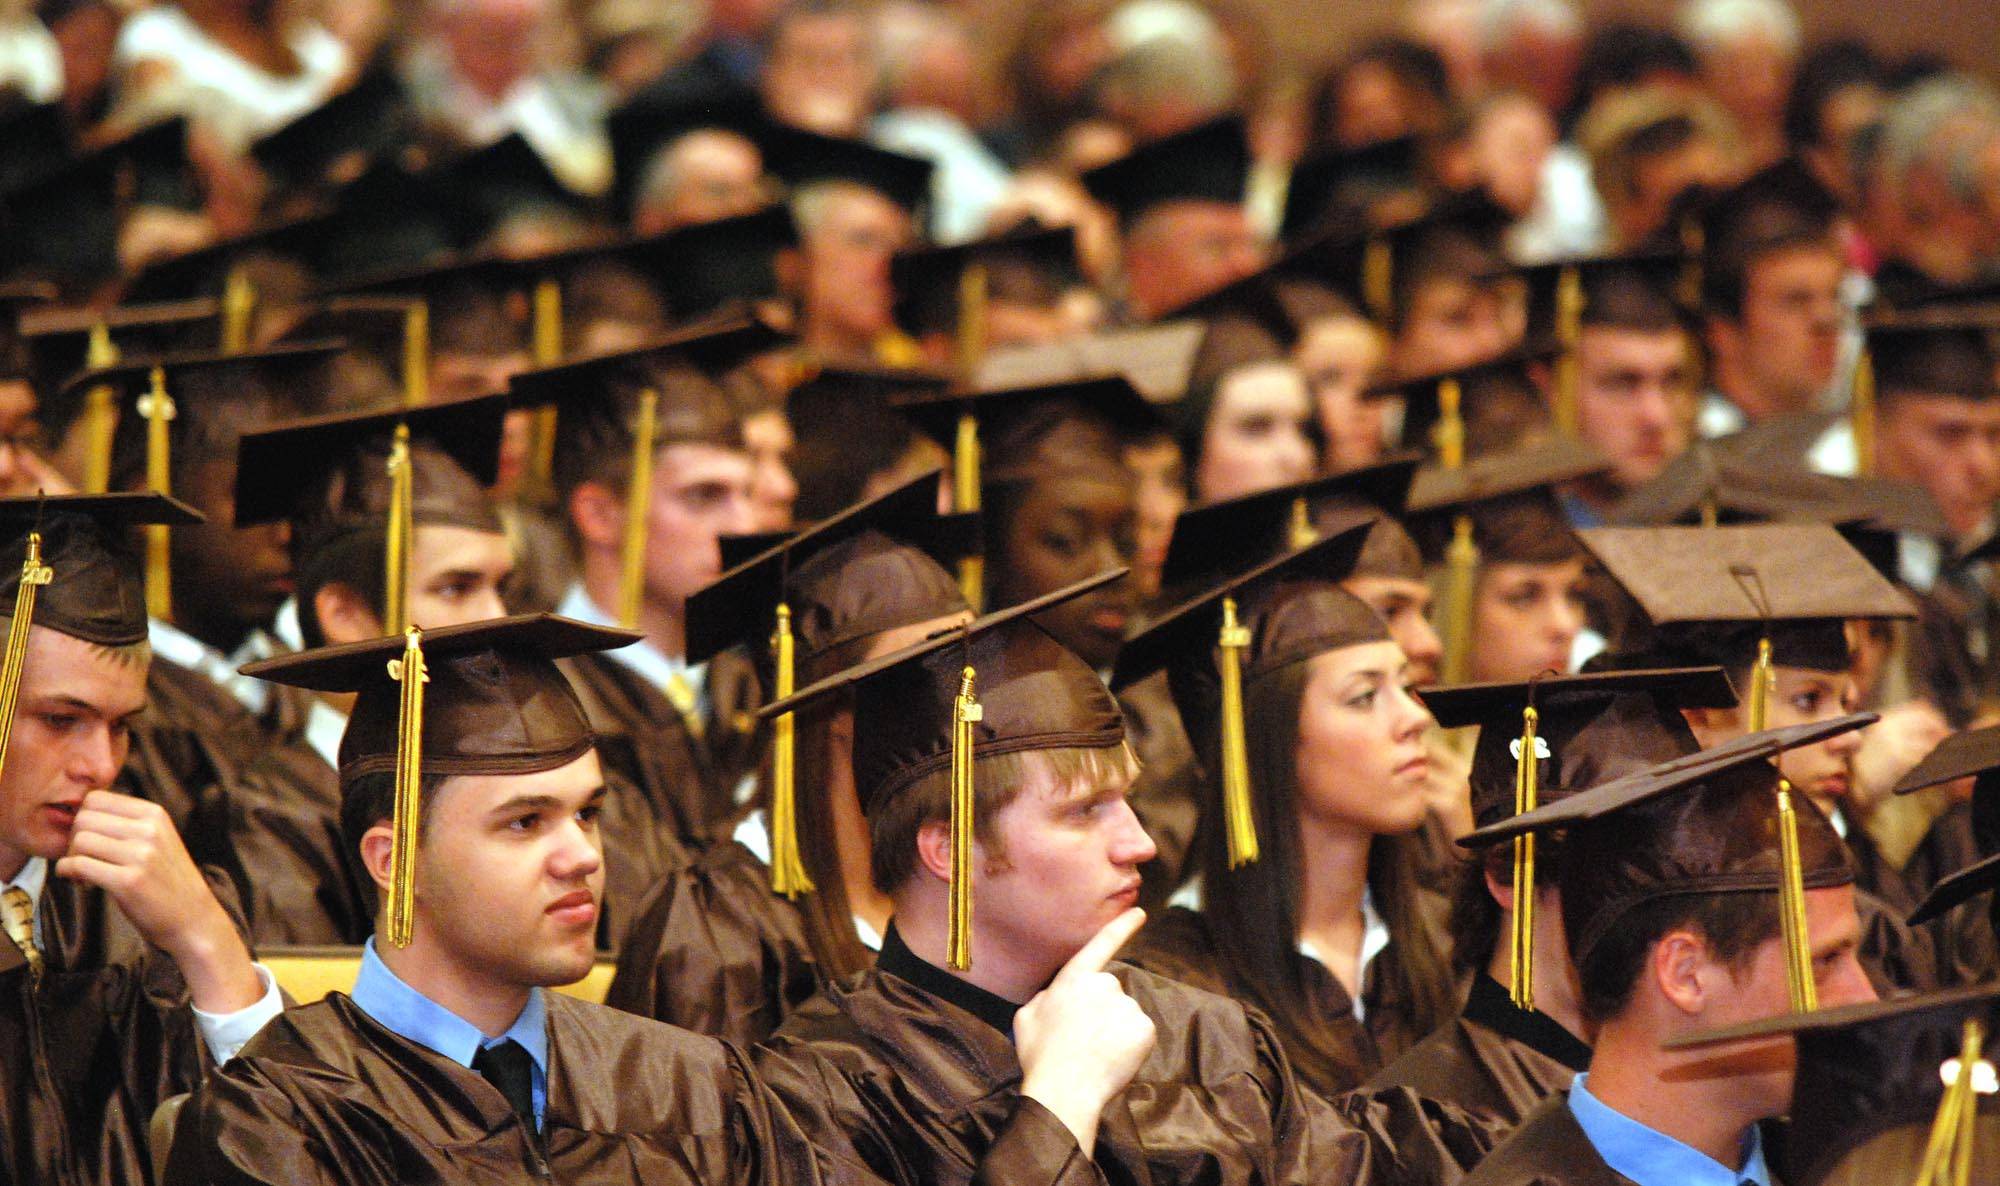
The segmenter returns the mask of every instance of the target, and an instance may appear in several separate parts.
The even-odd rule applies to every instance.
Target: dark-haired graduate
[[[1433,719],[1408,689],[1408,661],[1375,611],[1339,587],[1368,531],[1358,527],[1272,560],[1251,564],[1161,616],[1122,653],[1113,681],[1122,685],[1164,668],[1205,773],[1190,882],[1138,938],[1127,957],[1140,967],[1231,997],[1269,1016],[1301,1081],[1328,1099],[1357,1086],[1390,1058],[1449,1020],[1459,1005],[1444,929],[1448,900],[1419,883],[1418,866],[1429,763],[1423,738]]]
[[[343,829],[383,900],[351,994],[334,993],[270,1023],[223,1074],[211,1076],[182,1113],[166,1180],[177,1184],[486,1182],[667,1183],[813,1183],[811,1162],[738,1053],[723,1043],[548,991],[581,978],[592,964],[605,872],[599,813],[607,792],[588,719],[555,659],[629,644],[637,635],[545,615],[505,619],[313,650],[252,665],[253,675],[357,697],[340,748]]]
[[[623,945],[607,1004],[744,1044],[763,1039],[822,984],[872,967],[893,904],[871,881],[869,830],[854,786],[854,712],[844,697],[829,697],[792,713],[789,742],[780,741],[763,774],[759,807],[741,818],[730,837],[651,888]],[[930,472],[842,513],[732,568],[689,601],[689,654],[698,660],[719,648],[745,642],[762,657],[772,687],[782,687],[780,645],[790,649],[791,679],[803,686],[967,620],[971,613],[947,564],[976,542],[969,523],[935,514],[937,476]],[[781,752],[789,745],[789,775],[777,778]]]

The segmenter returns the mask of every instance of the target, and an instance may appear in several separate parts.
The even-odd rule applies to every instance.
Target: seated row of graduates
[[[1786,757],[1838,743],[1865,719],[1742,688],[1847,670],[1845,622],[1907,613],[1902,597],[1829,527],[1582,532],[1586,547],[1638,605],[1610,664],[1646,671],[1411,694],[1408,652],[1360,593],[1421,579],[1421,553],[1397,516],[1555,527],[1549,484],[1576,471],[1573,450],[1518,453],[1416,481],[1407,461],[1186,514],[1167,562],[1168,608],[1121,648],[1086,654],[1121,628],[1113,570],[977,618],[949,568],[979,552],[970,523],[937,515],[928,473],[738,564],[686,606],[686,656],[747,642],[782,701],[760,712],[789,743],[775,748],[763,806],[728,841],[688,853],[688,821],[715,819],[598,690],[634,686],[635,634],[547,615],[479,624],[482,597],[462,598],[469,537],[505,540],[483,491],[497,453],[504,400],[337,414],[232,439],[247,401],[299,398],[335,352],[311,347],[94,377],[165,389],[180,464],[229,439],[236,522],[290,521],[304,650],[244,674],[306,691],[324,769],[315,781],[258,774],[304,758],[267,748],[164,811],[102,791],[106,770],[70,769],[8,844],[54,862],[76,929],[25,942],[26,1043],[58,1067],[84,1048],[47,1040],[56,1001],[120,1018],[86,1063],[12,1089],[63,1120],[59,1134],[19,1125],[22,1162],[62,1179],[141,1180],[147,1103],[189,1083],[190,1058],[159,1059],[156,1034],[195,1028],[218,1063],[183,1118],[171,1179],[191,1181],[475,1179],[525,1168],[562,1176],[1427,1180],[1455,1175],[1518,1123],[1563,1158],[1583,1158],[1566,1112],[1546,1106],[1577,1070],[1615,1066],[1596,1091],[1614,1108],[1695,1102],[1724,1154],[1788,1101],[1789,1076],[1686,1083],[1659,1043],[1685,1032],[1780,1013],[1799,993],[1826,1005],[1937,975],[1937,946],[1991,931],[1959,910],[1950,928],[1916,931],[1856,889],[1847,843],[1803,794],[1783,845],[1771,814]],[[24,727],[58,730],[45,701],[76,702],[104,753],[125,745],[149,609],[123,534],[195,516],[161,497],[25,501],[8,508],[14,547],[44,550],[15,578]],[[734,423],[703,370],[759,335],[754,323],[530,376],[561,392],[568,493],[594,582],[635,598],[660,547],[632,562],[626,489],[658,499],[659,476],[618,468],[669,445],[728,442]],[[80,835],[137,842],[181,887],[211,857],[234,874],[218,900],[241,899],[253,936],[318,916],[342,939],[374,935],[353,993],[265,1024],[240,1055],[227,1028],[275,1010],[242,945],[162,923],[139,882],[89,882]],[[1119,381],[931,401],[939,417],[974,412],[984,445],[991,537],[1028,503],[1119,479],[1119,430],[1145,406]],[[1563,847],[1547,847],[1517,935],[1503,857],[1460,872],[1453,952],[1431,815],[1432,719],[1482,725],[1470,775],[1475,821],[1508,835],[1529,753]],[[1160,856],[1134,808],[1175,806],[1145,750],[1172,750],[1164,694],[1201,770],[1189,868],[1175,903],[1136,934],[1142,870]],[[614,1002],[691,1029],[754,1044],[749,1053],[540,991],[585,971],[599,943],[619,942]],[[1779,925],[1789,873],[1811,947]],[[173,761],[168,726],[143,724],[131,737]]]

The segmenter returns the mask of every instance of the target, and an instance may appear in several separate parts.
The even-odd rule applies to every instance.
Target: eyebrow
[[[563,808],[566,802],[563,797],[548,793],[533,793],[513,796],[490,809],[488,815],[506,815],[525,810],[534,810],[538,811]],[[587,806],[601,801],[608,796],[608,787],[599,784],[580,806]]]

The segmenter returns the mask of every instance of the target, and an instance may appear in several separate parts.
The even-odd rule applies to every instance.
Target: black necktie
[[[501,1092],[515,1112],[532,1132],[537,1129],[533,1108],[531,1080],[532,1076],[532,1060],[527,1051],[516,1041],[510,1039],[491,1047],[481,1047],[474,1056],[472,1067]]]

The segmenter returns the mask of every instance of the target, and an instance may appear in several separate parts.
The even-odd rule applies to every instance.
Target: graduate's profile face
[[[1423,737],[1433,718],[1410,692],[1405,656],[1392,640],[1344,647],[1308,660],[1308,674],[1300,701],[1295,765],[1300,811],[1308,818],[1368,834],[1402,834],[1416,829],[1426,817],[1430,765]]]
[[[724,534],[744,534],[754,530],[755,516],[752,495],[755,465],[747,452],[710,445],[688,443],[670,445],[660,450],[655,463],[652,494],[648,504],[646,579],[648,596],[674,606],[682,605],[688,596],[718,578],[722,566],[718,538]]]
[[[1917,482],[1933,496],[1952,531],[1963,540],[1983,531],[2000,492],[2000,401],[1976,401],[1943,394],[1898,393],[1881,401],[1878,419],[1878,454],[1881,476]]]
[[[1196,493],[1203,502],[1224,500],[1306,480],[1315,474],[1319,460],[1317,444],[1311,439],[1316,413],[1302,373],[1287,360],[1248,365],[1231,372],[1220,381],[1203,430],[1202,449],[1195,476]]]
[[[1006,524],[1003,553],[993,574],[995,607],[1017,604],[1131,562],[1136,549],[1137,518],[1131,486],[1108,473],[1067,473],[1033,482]],[[1038,616],[1036,622],[1094,667],[1107,666],[1115,656],[1136,603],[1137,586],[1128,578],[1068,601]]]
[[[594,750],[555,770],[526,775],[453,776],[439,787],[423,823],[416,876],[416,939],[472,977],[515,986],[555,986],[579,980],[591,968],[605,879],[599,819],[606,790]],[[365,841],[364,852],[379,885],[387,886],[387,844],[379,844],[380,866]],[[369,835],[387,834],[386,822]]]
[[[87,793],[112,786],[129,750],[131,723],[146,705],[146,662],[134,652],[117,653],[40,625],[30,628],[15,717],[4,773],[0,773],[0,875],[11,877],[27,857],[58,858],[65,853],[78,806]]]
[[[792,525],[794,505],[799,495],[799,487],[790,467],[790,460],[797,447],[797,438],[783,412],[774,410],[748,416],[743,423],[744,440],[754,464],[751,494],[755,518],[755,530],[763,532],[788,530]]]
[[[1552,564],[1532,564],[1495,561],[1482,566],[1474,597],[1473,642],[1469,679],[1480,682],[1515,682],[1528,680],[1545,671],[1567,672],[1572,646],[1584,623],[1584,560],[1578,559]]]
[[[1830,243],[1809,243],[1782,248],[1757,257],[1745,271],[1742,315],[1733,327],[1745,365],[1759,389],[1791,410],[1806,410],[1833,379],[1837,365],[1844,305],[1839,294],[1846,266],[1838,247]]]

